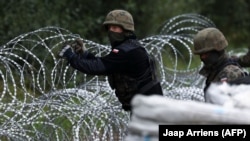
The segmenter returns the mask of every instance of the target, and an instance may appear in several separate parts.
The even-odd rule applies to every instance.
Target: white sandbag
[[[133,115],[130,122],[128,129],[129,129],[129,132],[142,136],[144,135],[157,136],[158,136],[158,128],[159,128],[158,126],[160,122],[153,120],[149,120],[146,118],[137,117],[136,115]]]
[[[129,134],[125,137],[125,141],[159,141],[159,140],[158,136],[150,136],[144,135],[146,136],[141,135],[143,136],[139,135],[133,134]]]
[[[193,101],[185,101],[172,99],[168,99],[165,97],[156,95],[152,96],[137,95],[132,101],[133,109],[133,115],[136,116],[143,119],[152,120],[161,123],[186,124],[250,124],[250,111],[241,109],[223,107],[221,106],[212,104]],[[132,121],[133,117],[132,115]]]
[[[210,84],[212,85],[208,88],[206,96],[206,102],[215,104],[222,105],[228,107],[242,108],[246,108],[250,109],[250,85],[243,84],[239,85],[230,85],[226,83],[222,83],[224,84]]]
[[[248,93],[241,93],[243,94],[239,94],[232,97],[232,99],[229,99],[231,100],[225,102],[224,106],[230,107],[241,108],[246,108],[250,110],[250,94]]]
[[[128,126],[128,135],[125,137],[125,141],[142,141],[147,140],[154,141],[158,140],[159,129],[159,125],[178,125],[185,124],[189,125],[194,124],[196,125],[201,124],[246,124],[250,124],[250,110],[235,108],[230,108],[212,104],[208,103],[193,101],[187,101],[171,99],[161,96],[156,95],[154,96],[150,96],[136,95],[132,101],[133,109],[133,113],[130,122]]]
[[[152,120],[150,120],[146,118],[137,117],[135,114],[130,122],[128,127],[129,133],[131,133],[141,136],[153,136],[158,137],[159,127],[160,124],[168,125],[172,125],[174,123],[165,123],[165,122],[163,123],[158,121]]]

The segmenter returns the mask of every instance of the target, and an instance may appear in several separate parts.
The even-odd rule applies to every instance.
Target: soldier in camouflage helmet
[[[204,76],[206,77],[206,85],[204,89],[204,93],[206,93],[206,91],[210,84],[213,83],[229,82],[241,77],[245,76],[245,74],[243,70],[237,62],[229,57],[225,50],[225,49],[228,45],[228,43],[222,32],[217,29],[218,28],[214,28],[210,27],[212,28],[206,28],[199,31],[194,37],[193,44],[194,42],[194,48],[193,53],[200,56],[200,58],[204,65],[202,69],[201,69],[199,73]]]
[[[139,43],[134,32],[134,23],[133,18],[130,13],[124,10],[113,10],[107,14],[106,18],[103,24],[107,31],[107,32],[111,46],[111,50],[109,54],[105,56],[101,57],[96,57],[81,46],[85,45],[78,40],[75,45],[74,43],[73,52],[70,46],[63,46],[63,47],[59,54],[60,57],[66,58],[72,67],[82,72],[87,74],[98,75],[104,75],[108,76],[108,80],[111,88],[115,90],[115,93],[118,99],[122,103],[122,108],[126,111],[131,111],[131,101],[133,97],[137,94],[150,95],[163,95],[161,85],[157,78],[156,74],[156,70],[153,61],[150,56],[147,52],[145,48]]]

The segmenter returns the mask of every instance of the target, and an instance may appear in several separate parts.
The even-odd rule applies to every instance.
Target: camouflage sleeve
[[[231,81],[241,77],[244,76],[244,71],[240,68],[237,66],[233,65],[229,65],[227,66],[218,74],[216,79],[219,81],[223,82],[224,81]]]

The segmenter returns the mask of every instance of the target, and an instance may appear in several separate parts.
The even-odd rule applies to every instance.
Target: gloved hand
[[[69,60],[73,54],[74,54],[70,45],[66,44],[67,45],[64,45],[58,55],[60,58],[65,58]]]
[[[85,52],[86,50],[85,43],[83,43],[83,41],[79,38],[75,40],[71,45],[71,46],[76,54],[81,54]]]
[[[250,67],[250,48],[248,48],[248,52],[244,55],[242,56],[238,59],[238,63],[243,67]]]
[[[248,48],[248,52],[244,55],[245,57],[250,58],[250,48]]]
[[[237,63],[239,59],[239,57],[234,55],[230,57],[232,58],[231,59],[235,60]]]

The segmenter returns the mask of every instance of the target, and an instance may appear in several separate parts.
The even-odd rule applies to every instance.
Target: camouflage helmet
[[[103,25],[106,26],[110,24],[118,25],[124,28],[125,30],[134,31],[134,23],[132,15],[128,12],[124,10],[114,10],[108,13],[104,22]]]
[[[212,28],[212,27],[210,28],[206,28],[198,32],[194,37],[194,49],[193,53],[196,54],[200,54],[214,50],[219,51],[224,50],[228,45],[228,43],[223,34],[223,33],[216,28]]]

